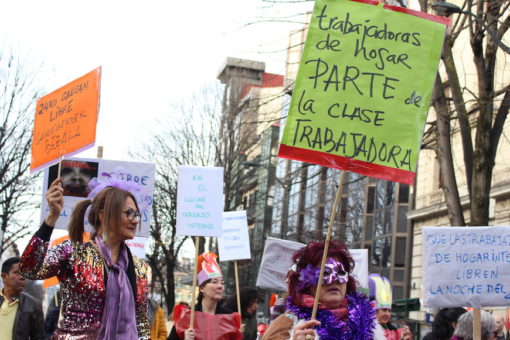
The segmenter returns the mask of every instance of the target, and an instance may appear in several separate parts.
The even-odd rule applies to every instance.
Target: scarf
[[[138,339],[135,306],[132,288],[127,275],[126,270],[128,266],[128,258],[126,246],[124,242],[121,243],[119,257],[116,265],[111,258],[111,251],[107,244],[105,244],[100,236],[96,236],[96,240],[100,251],[109,269],[106,291],[106,298],[102,321],[98,339],[111,340],[120,339],[133,340]]]
[[[372,340],[375,326],[375,312],[369,301],[364,294],[356,292],[346,296],[346,306],[335,310],[331,310],[324,306],[318,308],[316,318],[322,324],[315,329],[321,340]],[[291,311],[299,319],[310,320],[313,307],[313,297],[305,295],[298,305],[291,304],[291,297],[287,297],[287,309]]]
[[[320,310],[324,309],[328,309],[332,314],[336,316],[336,318],[341,319],[346,315],[347,315],[348,311],[346,307],[346,300],[344,299],[340,308],[336,309],[330,309],[321,303],[319,301],[318,305],[318,309]],[[299,304],[301,307],[312,308],[316,299],[312,296],[305,294],[303,294],[302,298]]]

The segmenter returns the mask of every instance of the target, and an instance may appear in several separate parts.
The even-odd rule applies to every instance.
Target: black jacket
[[[219,302],[216,307],[215,314],[232,314],[232,311],[229,310],[223,307],[222,307]],[[178,336],[174,325],[167,339],[168,340],[181,340]],[[201,303],[199,303],[195,305],[195,311],[199,311],[202,312],[202,307]]]
[[[17,310],[13,327],[13,340],[28,340],[26,339],[35,340],[42,340],[44,337],[44,319],[42,309],[41,302],[27,293],[21,292],[19,299],[19,305]],[[4,297],[0,295],[0,306],[4,301]]]

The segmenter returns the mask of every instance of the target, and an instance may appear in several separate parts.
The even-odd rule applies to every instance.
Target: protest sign
[[[360,287],[368,289],[368,249],[348,249],[354,261],[355,265],[353,270],[352,275],[358,282]]]
[[[223,168],[219,167],[211,167],[179,166],[178,173],[177,208],[177,234],[191,236],[209,236],[220,237],[222,230],[223,198]]]
[[[218,248],[220,261],[229,261],[234,260],[249,259],[251,258],[246,211],[223,212],[222,234],[218,239]]]
[[[257,287],[287,291],[287,286],[284,281],[289,270],[292,264],[292,255],[298,250],[307,245],[301,243],[268,237],[266,241],[256,284]],[[368,249],[350,249],[349,251],[355,263],[354,271],[350,274],[358,281],[361,287],[368,288]]]
[[[345,170],[368,176],[410,184],[414,182],[418,154],[448,19],[406,9],[366,0],[317,0],[312,17],[281,143],[278,156]]]
[[[259,270],[256,286],[263,288],[274,289],[282,291],[287,291],[287,286],[284,281],[292,264],[292,255],[298,250],[305,246],[305,244],[291,241],[267,237]]]
[[[38,100],[35,114],[32,147],[32,151],[30,171],[33,172],[58,161],[60,157],[73,155],[93,146],[96,138],[96,126],[99,110],[101,66],[91,72],[75,80]]]
[[[510,227],[423,227],[423,236],[424,286],[423,284],[424,304],[428,308],[439,307],[456,307],[463,306],[477,308],[488,306],[510,306]]]
[[[62,185],[64,189],[64,205],[55,227],[59,229],[67,229],[72,211],[76,203],[86,198],[89,192],[88,185],[89,181],[95,177],[101,180],[106,180],[108,175],[112,173],[117,168],[122,167],[126,172],[126,181],[131,181],[139,183],[145,190],[149,206],[141,217],[141,226],[137,231],[136,236],[145,237],[149,236],[149,229],[151,218],[154,190],[155,164],[147,163],[118,161],[101,159],[77,158],[62,160],[61,173]],[[49,207],[45,197],[46,191],[57,177],[58,165],[54,165],[44,170],[43,191],[41,206],[41,223],[47,215],[49,211]],[[85,219],[85,230],[91,232],[92,228],[89,224],[87,219]]]
[[[145,260],[146,258],[146,251],[145,246],[147,241],[147,237],[135,237],[134,239],[128,240],[125,241],[127,246],[130,248],[132,254],[136,256],[141,259]]]

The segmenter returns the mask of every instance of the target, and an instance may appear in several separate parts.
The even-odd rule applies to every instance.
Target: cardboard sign
[[[368,176],[410,184],[414,182],[418,154],[448,20],[424,13],[391,6],[367,0],[317,0],[315,6],[294,90],[278,156],[354,172]]]
[[[256,286],[263,288],[280,290],[281,291],[287,291],[287,285],[285,281],[288,272],[292,265],[292,257],[295,252],[306,245],[301,243],[285,240],[268,237],[265,245],[257,280]],[[368,249],[348,249],[355,263],[354,269],[351,275],[354,277],[361,287],[368,288]]]
[[[141,259],[145,260],[146,258],[146,250],[145,248],[147,240],[147,237],[135,237],[134,239],[128,240],[125,241],[126,245],[130,248],[131,253]]]
[[[250,243],[248,231],[247,218],[246,211],[223,212],[222,234],[218,239],[218,248],[220,261],[227,261],[245,259],[251,259],[250,247]]]
[[[121,167],[126,170],[126,180],[139,183],[145,190],[149,204],[148,208],[143,214],[141,218],[141,226],[137,231],[136,236],[145,237],[149,236],[149,230],[151,218],[154,189],[155,165],[150,163],[130,162],[119,161],[100,159],[78,158],[71,158],[62,161],[61,173],[62,183],[64,190],[64,206],[55,227],[59,229],[67,229],[72,211],[76,203],[86,198],[89,192],[88,185],[89,181],[95,177],[102,179],[108,179],[105,175],[113,172],[116,168]],[[49,207],[45,197],[46,191],[57,176],[58,164],[44,170],[43,191],[41,206],[41,223],[47,215],[49,211]],[[93,231],[87,219],[85,219],[85,230],[89,232]]]
[[[223,168],[219,167],[208,167],[180,166],[178,171],[177,212],[177,234],[191,236],[210,236],[219,237],[222,232],[223,196]]]
[[[428,308],[439,307],[452,307],[467,306],[477,308],[488,306],[510,306],[510,227],[423,227],[424,284],[423,286],[424,304]]]
[[[261,262],[257,279],[256,286],[263,288],[272,289],[283,291],[287,291],[287,285],[285,281],[288,272],[292,264],[292,257],[295,252],[307,245],[301,243],[285,240],[267,237]]]
[[[368,249],[348,249],[354,261],[355,265],[353,270],[352,275],[356,280],[360,287],[368,289],[368,271],[369,273],[368,266]]]
[[[32,154],[30,171],[33,172],[58,161],[61,156],[70,156],[93,146],[96,138],[96,127],[99,110],[101,67],[98,68],[49,94],[39,99],[37,103],[34,125],[32,147]]]

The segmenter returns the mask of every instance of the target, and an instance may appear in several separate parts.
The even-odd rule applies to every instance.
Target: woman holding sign
[[[220,303],[223,296],[224,288],[222,273],[216,261],[217,254],[210,252],[199,255],[198,262],[198,279],[199,289],[198,302],[195,306],[195,317],[194,328],[189,328],[191,312],[187,309],[175,324],[167,340],[177,340],[181,339],[190,340],[208,338],[206,339],[239,340],[243,339],[240,331],[241,321],[240,315],[222,307]]]
[[[49,240],[64,203],[63,190],[60,177],[53,182],[46,195],[50,210],[42,225],[32,238],[24,252],[21,260],[20,269],[23,275],[31,279],[44,279],[57,275],[61,286],[62,302],[62,317],[52,339],[149,339],[150,331],[147,313],[147,296],[148,292],[147,269],[144,262],[132,255],[124,241],[133,238],[140,221],[140,209],[146,197],[138,184],[114,178],[104,182],[93,180],[89,184],[91,191],[87,199],[77,203],[74,208],[69,226],[70,239],[48,250]],[[85,216],[94,230],[91,240],[87,242],[82,241]]]
[[[357,292],[354,278],[350,274],[354,266],[354,262],[346,246],[341,242],[333,240],[329,243],[328,258],[325,264],[323,282],[319,295],[319,308],[317,313],[316,320],[310,320],[317,290],[317,285],[320,272],[320,266],[324,248],[324,242],[311,242],[305,247],[297,251],[292,258],[295,269],[289,276],[289,295],[287,299],[287,311],[272,322],[264,335],[263,340],[277,340],[290,339],[294,340],[329,339],[352,340],[368,340],[374,339],[375,320],[374,311],[367,297]]]

